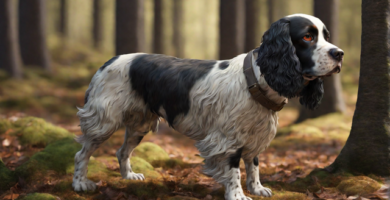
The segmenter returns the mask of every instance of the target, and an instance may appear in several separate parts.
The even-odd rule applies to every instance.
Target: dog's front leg
[[[260,196],[271,197],[272,193],[271,189],[262,186],[260,182],[260,178],[259,169],[258,164],[259,166],[258,157],[256,157],[252,159],[254,160],[249,160],[245,161],[246,175],[247,173],[246,185],[251,194]]]
[[[236,199],[243,200],[253,200],[249,197],[246,197],[243,191],[241,184],[241,177],[239,165],[241,157],[242,149],[243,148],[241,148],[237,150],[235,154],[231,155],[229,158],[229,169],[224,171],[228,172],[225,174],[229,177],[227,181],[226,180],[224,184],[225,188],[225,199],[228,200],[238,200]]]

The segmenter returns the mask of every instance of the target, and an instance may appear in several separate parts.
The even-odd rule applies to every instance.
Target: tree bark
[[[162,54],[163,52],[163,29],[164,25],[163,14],[163,4],[162,0],[154,0],[154,19],[153,30],[153,52],[155,53]]]
[[[68,0],[60,0],[60,5],[59,22],[58,31],[62,37],[66,36],[66,1]]]
[[[260,26],[260,13],[259,15],[260,10],[257,3],[259,1],[255,0],[246,0],[245,3],[245,31],[245,46],[244,50],[246,53],[260,45],[256,43],[256,38],[260,36],[255,34],[258,26]]]
[[[389,10],[390,4],[389,0],[362,0],[362,25],[360,75],[357,104],[353,119],[352,128],[348,139],[340,154],[332,165],[326,168],[329,171],[350,171],[356,173],[370,174],[371,173],[382,176],[390,176],[390,159],[389,155],[390,133],[390,120],[389,116],[390,104],[390,73],[389,75],[390,66],[389,62],[390,56],[389,36],[390,30],[389,26],[390,22],[389,15]]]
[[[12,77],[19,78],[22,76],[21,69],[21,60],[19,47],[18,36],[16,15],[12,0],[1,0],[0,3],[0,64],[0,69],[2,69],[9,73]]]
[[[19,0],[19,37],[21,52],[22,59],[25,65],[37,67],[42,68],[46,70],[51,71],[50,61],[46,41],[46,27],[45,23],[46,17],[45,0]]]
[[[339,73],[328,77],[324,78],[324,90],[325,92],[321,103],[319,107],[314,111],[306,109],[305,107],[300,107],[300,114],[296,122],[300,122],[304,120],[309,118],[313,118],[330,113],[337,112],[345,112],[346,106],[343,97],[341,82]],[[314,0],[314,15],[323,21],[329,31],[331,35],[330,42],[337,45],[338,43],[338,26],[339,16],[338,18],[339,10],[338,11],[339,4],[339,0],[329,0],[325,1],[321,0]]]
[[[175,56],[182,58],[184,57],[184,42],[182,32],[183,25],[182,27],[183,15],[183,0],[174,0],[173,5],[173,43],[175,50]]]
[[[219,35],[220,35],[219,42],[219,59],[231,59],[239,54],[244,52],[245,25],[245,1],[239,0],[220,0],[220,21],[219,28],[220,26]]]
[[[140,52],[144,51],[145,40],[144,37],[144,0],[117,0],[116,3],[116,28],[115,26],[116,34],[115,42],[116,46],[116,55],[131,53]]]
[[[270,28],[271,25],[274,21],[274,3],[273,1],[275,0],[267,0],[268,12],[268,23]]]
[[[102,46],[103,34],[103,24],[102,15],[103,11],[102,6],[102,0],[94,0],[93,3],[93,45],[95,49],[101,50]]]

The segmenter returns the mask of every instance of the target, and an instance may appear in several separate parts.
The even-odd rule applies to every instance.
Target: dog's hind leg
[[[112,134],[115,131],[113,131],[108,134],[106,134],[102,137],[94,138],[88,138],[87,136],[83,135],[77,140],[81,140],[83,145],[81,150],[75,154],[75,168],[72,186],[73,187],[75,191],[92,191],[96,189],[96,183],[90,180],[85,176],[87,176],[88,168],[87,170],[89,159],[93,152],[99,147],[101,143],[108,139]]]
[[[75,169],[74,174],[73,181],[72,185],[75,191],[80,191],[95,190],[96,186],[94,182],[86,178],[89,159],[93,152],[105,141],[121,126],[122,122],[122,113],[112,107],[111,106],[111,110],[107,108],[103,109],[92,109],[86,105],[85,108],[79,110],[78,114],[80,118],[80,125],[83,135],[77,138],[76,137],[76,141],[83,145],[81,150],[75,154]]]
[[[151,130],[155,130],[158,124],[157,120],[153,119],[151,123],[146,122],[142,119],[141,122],[137,122],[141,117],[139,114],[138,120],[135,119],[130,119],[132,122],[126,126],[125,140],[123,144],[116,154],[118,161],[120,165],[120,170],[121,174],[124,179],[137,180],[144,180],[145,178],[143,174],[133,172],[130,161],[131,155],[133,151],[138,145],[142,140],[145,135]],[[138,129],[137,126],[134,124],[138,124]]]
[[[260,182],[259,165],[258,157],[255,157],[255,158],[247,160],[243,160],[245,161],[246,175],[247,173],[246,185],[251,194],[261,196],[267,197],[271,197],[272,195],[272,191],[268,188],[262,186]]]
[[[132,131],[130,127],[126,127],[125,139],[123,144],[116,154],[118,161],[120,165],[120,170],[121,174],[124,179],[137,180],[144,180],[145,178],[143,174],[139,173],[134,173],[132,170],[130,162],[131,153],[135,148],[141,142],[143,138],[147,133],[148,132],[140,132],[133,130]]]

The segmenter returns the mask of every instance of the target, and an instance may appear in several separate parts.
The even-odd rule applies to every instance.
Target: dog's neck
[[[257,66],[256,61],[257,55],[254,53],[252,57],[252,64],[255,75],[261,88],[265,91],[266,91],[266,96],[271,100],[278,104],[280,104],[287,98],[282,96],[281,96],[268,85],[263,75],[262,77],[261,74],[260,68],[261,67]]]

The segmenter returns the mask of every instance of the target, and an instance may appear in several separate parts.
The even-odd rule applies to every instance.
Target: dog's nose
[[[332,57],[338,61],[341,61],[343,58],[344,54],[343,50],[342,50],[338,48],[333,48],[332,50],[331,48],[329,52]]]

